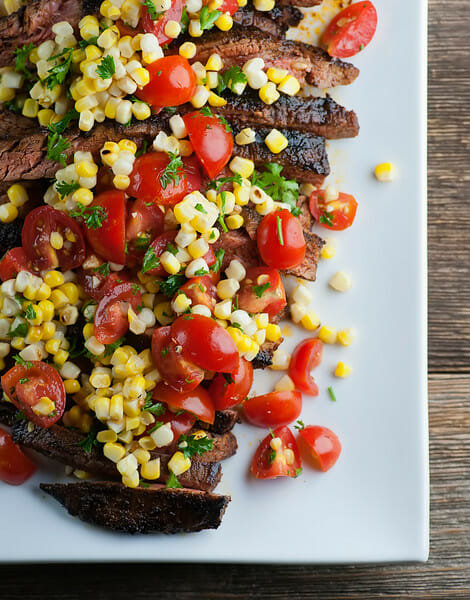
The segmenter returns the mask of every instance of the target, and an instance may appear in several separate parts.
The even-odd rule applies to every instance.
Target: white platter
[[[127,536],[103,531],[70,517],[60,505],[39,491],[38,484],[63,475],[63,469],[47,466],[23,487],[0,486],[1,534],[0,561],[191,561],[293,563],[340,563],[426,560],[428,553],[428,468],[426,358],[426,0],[375,0],[380,24],[372,44],[352,61],[362,70],[355,84],[332,92],[334,98],[358,114],[362,132],[357,139],[329,143],[332,174],[328,180],[358,198],[359,208],[354,228],[336,235],[338,245],[335,259],[320,262],[318,280],[313,286],[314,306],[324,322],[338,327],[353,326],[359,335],[351,348],[327,347],[316,377],[321,389],[319,398],[304,398],[303,421],[331,427],[342,440],[343,454],[335,467],[325,475],[306,466],[298,480],[257,481],[248,476],[248,468],[255,448],[265,432],[245,424],[236,428],[240,448],[237,455],[224,463],[224,478],[217,491],[231,493],[232,500],[219,530],[179,536]],[[341,268],[353,275],[354,288],[345,295],[327,289],[330,276]],[[379,184],[372,175],[375,164],[392,160],[399,174],[392,184]],[[331,373],[336,362],[343,359],[354,367],[354,374],[349,380],[336,380]],[[254,389],[267,392],[282,374],[270,372],[259,378]],[[284,343],[289,348],[302,338],[300,330]],[[326,391],[332,384],[338,400],[332,403]]]

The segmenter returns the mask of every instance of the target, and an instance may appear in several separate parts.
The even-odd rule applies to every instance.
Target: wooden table
[[[445,600],[470,597],[470,462],[469,458],[470,428],[469,394],[470,384],[470,209],[469,201],[470,171],[470,129],[469,125],[470,85],[469,0],[430,0],[429,141],[429,358],[431,465],[431,552],[429,563],[385,566],[318,567],[286,566],[282,567],[191,565],[99,566],[28,566],[0,568],[0,596],[2,600],[57,598],[72,600],[83,598],[150,598],[183,600],[281,598],[360,599],[379,598],[439,598]]]

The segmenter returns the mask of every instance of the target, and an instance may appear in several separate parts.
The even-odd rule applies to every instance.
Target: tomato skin
[[[317,396],[319,392],[318,387],[310,373],[312,369],[316,367],[320,364],[322,356],[323,346],[322,342],[316,338],[313,338],[304,340],[297,345],[292,354],[288,372],[289,375],[298,390],[308,395]]]
[[[247,421],[256,426],[261,427],[276,427],[289,424],[296,420],[300,415],[302,407],[302,397],[299,391],[277,391],[250,398],[245,401],[243,405],[243,411]]]
[[[215,405],[216,410],[220,411],[231,408],[244,401],[250,391],[253,381],[253,368],[251,363],[244,358],[240,357],[238,370],[233,375],[234,383],[228,383],[223,374],[217,374],[210,384],[209,393]]]
[[[160,58],[148,65],[146,67],[150,75],[150,81],[143,89],[136,92],[137,97],[151,105],[161,107],[178,106],[190,101],[194,94],[196,89],[196,77],[187,58],[177,55]]]
[[[195,277],[190,279],[176,292],[175,297],[180,293],[184,293],[191,301],[192,306],[199,304],[206,306],[213,312],[214,307],[217,296],[217,290],[211,279],[208,275],[203,275],[205,276]]]
[[[127,258],[131,257],[136,260],[142,259],[145,253],[145,248],[140,248],[136,246],[138,240],[141,235],[145,241],[146,236],[151,240],[164,231],[164,213],[159,206],[153,203],[147,203],[140,199],[133,201],[128,201],[127,206],[126,238],[127,242]]]
[[[358,203],[353,196],[339,192],[339,199],[327,203],[324,199],[325,190],[317,190],[311,193],[309,206],[311,213],[319,225],[327,229],[334,230],[343,230],[350,227],[353,224],[357,210]],[[325,214],[332,221],[331,225],[321,219]]]
[[[257,244],[262,259],[268,266],[280,269],[286,269],[294,267],[302,263],[305,256],[306,247],[305,240],[299,219],[292,215],[289,210],[285,209],[265,215],[257,230]],[[282,241],[279,231],[280,228],[282,231]]]
[[[53,367],[41,361],[30,361],[31,367],[19,365],[14,366],[1,377],[1,385],[4,392],[15,406],[20,410],[24,412],[29,420],[43,428],[48,428],[61,418],[65,408],[66,395],[63,380]],[[54,414],[45,416],[34,414],[33,408],[43,396],[49,397],[55,404]]]
[[[178,414],[168,409],[162,414],[155,419],[164,423],[170,422],[174,437],[175,443],[181,435],[187,433],[194,425],[196,421],[196,416],[189,412],[185,412]],[[153,426],[152,424],[149,428]]]
[[[107,276],[102,275],[102,274],[91,269],[82,269],[77,272],[78,281],[84,289],[85,293],[93,299],[99,302],[106,293],[119,283],[128,282],[128,275],[124,270],[117,273],[111,273]]]
[[[191,156],[183,158],[184,171],[186,176],[187,186],[186,192],[187,194],[193,191],[200,191],[202,184],[201,169],[201,165],[196,156],[192,155]]]
[[[226,330],[212,319],[203,315],[191,314],[177,318],[171,326],[171,337],[183,348],[182,353],[188,360],[192,361],[201,368],[213,371],[231,373],[235,372],[239,364],[239,355],[236,345]]]
[[[337,14],[327,27],[322,37],[322,43],[326,48],[331,57],[346,58],[353,56],[359,52],[370,43],[375,33],[377,26],[377,13],[373,4],[368,0],[363,0],[345,8]]]
[[[167,205],[173,205],[180,201],[187,193],[187,180],[183,169],[180,173],[181,176],[177,185],[172,181],[164,188],[161,182],[161,178],[167,165],[169,164],[170,160],[169,156],[163,152],[151,152],[142,155],[135,160],[133,170],[130,176],[131,183],[127,190],[128,194],[137,198],[145,202],[152,202],[156,204]]]
[[[187,411],[194,415],[203,422],[213,424],[215,416],[215,408],[207,391],[203,388],[199,386],[193,390],[181,393],[174,390],[163,383],[159,383],[154,390],[152,398],[158,401],[166,403],[171,409],[183,410]]]
[[[231,132],[227,131],[225,126],[217,116],[205,116],[199,111],[187,114],[182,117],[185,123],[191,143],[198,158],[211,179],[215,178],[228,162],[232,154],[233,148],[233,137]]]
[[[106,217],[102,220],[102,224],[98,229],[89,228],[84,224],[85,233],[89,244],[93,251],[105,261],[109,261],[121,265],[126,263],[125,245],[126,217],[126,196],[123,191],[115,190],[109,190],[95,197],[90,206],[103,208],[106,212]]]
[[[224,0],[222,5],[216,10],[219,10],[223,14],[228,13],[232,16],[236,13],[240,6],[239,5],[237,1],[238,0]]]
[[[31,461],[13,441],[10,435],[6,432],[0,429],[0,480],[11,485],[20,485],[32,476],[36,470],[36,466]]]
[[[245,279],[241,283],[240,290],[238,294],[239,308],[252,313],[267,312],[271,318],[282,311],[287,304],[284,286],[279,272],[275,269],[264,267],[254,267],[247,270]],[[263,279],[259,280],[264,284],[271,284],[264,291],[256,293],[254,286],[259,286],[258,280],[259,276]]]
[[[265,438],[260,444],[253,458],[251,466],[251,472],[256,478],[263,479],[272,479],[285,476],[296,478],[298,471],[301,467],[301,460],[299,450],[295,439],[289,428],[285,426],[282,426],[277,428]],[[288,466],[285,460],[284,453],[284,449],[291,449],[294,455],[294,462]],[[273,457],[273,450],[270,445],[272,438],[280,438],[282,443],[281,448],[275,452]]]
[[[32,272],[31,263],[22,247],[17,247],[9,250],[5,255],[0,262],[0,280],[5,281],[15,278],[18,273],[22,271],[27,271]]]
[[[122,303],[129,303],[136,312],[137,308],[142,303],[140,290],[132,284],[128,282],[123,282],[112,286],[105,288],[103,296],[100,300],[94,316],[94,331],[96,339],[103,344],[110,344],[115,342],[123,336],[128,331],[129,325],[127,311],[123,310]]]
[[[151,243],[149,247],[153,249],[156,257],[158,258],[167,250],[168,244],[173,244],[175,238],[178,232],[174,230],[170,230],[162,233],[155,238]],[[165,276],[166,272],[164,268],[160,264],[155,268],[147,270],[145,273],[152,276]]]
[[[65,271],[79,267],[85,259],[86,255],[85,243],[82,231],[79,224],[65,213],[49,206],[41,206],[28,213],[25,219],[22,232],[22,246],[27,257],[35,267],[41,270],[60,267]],[[61,233],[64,240],[64,247],[58,251],[52,247],[50,241],[51,232]],[[72,243],[67,241],[66,233],[72,234],[76,240]]]
[[[152,33],[157,37],[158,41],[161,46],[169,42],[173,41],[173,39],[167,36],[164,31],[166,24],[170,19],[179,23],[181,22],[184,0],[172,0],[172,6],[160,17],[155,21],[151,18],[147,7],[143,5],[142,10],[141,24],[143,29],[146,33]]]
[[[157,328],[153,333],[151,346],[153,359],[159,371],[167,386],[178,392],[188,392],[193,390],[201,383],[204,378],[204,370],[189,360],[183,355],[181,347],[173,338],[171,331],[171,326]]]
[[[318,468],[325,472],[327,471],[335,464],[339,457],[342,449],[341,444],[336,434],[327,427],[310,425],[299,431],[299,433],[310,449],[312,456]]]

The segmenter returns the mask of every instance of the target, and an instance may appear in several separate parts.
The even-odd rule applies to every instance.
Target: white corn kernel
[[[235,279],[230,278],[225,280],[221,280],[217,285],[217,294],[222,300],[227,299],[233,298],[236,293],[240,288],[239,282]]]
[[[339,292],[345,292],[351,289],[352,285],[352,277],[343,271],[339,271],[333,275],[329,282],[329,286],[335,290]]]
[[[157,447],[159,448],[167,446],[173,442],[174,436],[170,423],[165,423],[150,434],[150,436]]]
[[[235,281],[241,282],[246,276],[246,270],[242,263],[234,258],[230,263],[225,272],[227,278],[231,278],[237,280]]]
[[[274,389],[277,391],[292,391],[295,389],[295,385],[293,381],[288,375],[285,375],[275,384]]]

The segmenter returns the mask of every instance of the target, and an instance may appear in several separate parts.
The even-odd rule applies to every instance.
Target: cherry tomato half
[[[350,227],[354,221],[358,204],[354,197],[351,195],[340,193],[338,199],[327,203],[324,199],[325,190],[319,190],[312,192],[310,199],[310,211],[317,223],[327,229],[334,230],[343,230]]]
[[[176,413],[169,409],[167,409],[163,414],[158,416],[156,420],[165,423],[169,422],[173,431],[175,443],[181,435],[187,433],[194,425],[196,421],[196,416],[188,411],[181,412],[179,408]],[[150,425],[149,428],[151,428],[155,425]]]
[[[4,431],[0,429],[0,480],[11,485],[19,485],[23,483],[33,475],[36,469],[35,465],[31,461],[13,441],[10,435]]]
[[[188,314],[176,319],[171,326],[171,336],[182,348],[182,353],[186,359],[192,361],[200,367],[211,371],[232,373],[237,370],[239,363],[239,355],[236,345],[226,330],[209,317],[197,314]]]
[[[238,0],[223,0],[223,1],[222,5],[217,9],[224,14],[228,13],[232,16],[236,13],[240,6],[237,1]]]
[[[174,390],[163,383],[158,383],[153,392],[152,398],[159,401],[167,404],[170,408],[184,410],[194,414],[197,418],[206,423],[213,423],[215,416],[215,408],[207,391],[200,386],[193,390],[181,393]]]
[[[204,370],[189,360],[183,355],[182,348],[173,338],[171,334],[171,326],[155,328],[152,338],[152,354],[154,362],[167,386],[172,388],[178,392],[188,392],[193,390],[201,383],[204,378]]]
[[[347,7],[338,13],[327,27],[322,38],[322,42],[331,56],[341,58],[345,58],[353,56],[359,52],[370,43],[375,33],[377,26],[377,13],[373,4],[368,0],[363,0]]]
[[[165,174],[165,170],[170,162],[169,156],[163,152],[151,152],[142,155],[135,160],[133,170],[130,176],[130,185],[127,190],[128,194],[137,198],[145,202],[152,202],[163,205],[173,205],[180,201],[187,193],[187,181],[184,168],[177,168],[175,178],[169,181]]]
[[[341,452],[341,444],[336,434],[327,427],[310,425],[299,431],[299,433],[308,446],[316,465],[323,471],[329,470],[337,461]]]
[[[245,279],[241,283],[241,287],[238,294],[239,308],[251,313],[257,313],[264,312],[268,313],[270,317],[273,317],[281,312],[287,304],[285,291],[283,283],[279,273],[276,269],[265,267],[254,267],[247,270]]]
[[[172,0],[171,7],[160,16],[154,20],[151,17],[147,7],[143,5],[142,10],[141,25],[146,33],[152,33],[157,37],[158,41],[161,46],[174,40],[165,34],[165,27],[168,21],[173,20],[180,24],[182,16],[184,1],[182,0]]]
[[[253,381],[253,368],[251,363],[240,356],[238,370],[231,376],[227,374],[217,374],[210,384],[209,393],[215,405],[216,410],[223,410],[231,408],[244,401],[250,391]]]
[[[293,477],[297,477],[301,468],[301,460],[297,444],[293,435],[288,427],[283,426],[277,428],[264,439],[260,444],[254,456],[251,466],[252,475],[260,479],[272,479],[285,476]],[[281,443],[280,447],[275,451],[271,446],[272,439],[280,439]],[[290,452],[286,453],[287,448]]]
[[[280,269],[286,269],[294,267],[300,264],[304,260],[306,247],[305,240],[299,219],[292,215],[288,209],[272,212],[263,217],[257,231],[257,244],[262,259],[268,266]]]
[[[289,391],[277,392],[268,393],[264,395],[248,398],[243,405],[243,411],[247,420],[252,424],[259,427],[276,427],[289,424],[296,420],[300,415],[302,407],[302,397],[299,391]]]
[[[9,250],[5,255],[0,262],[0,278],[2,281],[6,281],[10,279],[15,278],[18,273],[22,271],[32,271],[31,263],[22,247],[17,247]]]
[[[151,243],[148,250],[152,249],[154,254],[156,267],[152,268],[147,268],[151,265],[144,265],[145,268],[144,273],[152,276],[164,276],[166,273],[165,269],[161,265],[159,260],[157,261],[164,252],[168,250],[169,245],[174,247],[174,240],[178,231],[172,230],[161,233]]]
[[[121,265],[126,263],[125,245],[126,225],[126,196],[123,191],[115,190],[109,190],[95,197],[90,207],[102,210],[97,214],[103,216],[100,219],[101,225],[97,227],[88,226],[84,224],[85,233],[90,246],[96,254],[100,256],[103,260],[112,262]]]
[[[210,178],[214,179],[228,162],[232,154],[233,148],[233,138],[232,134],[217,116],[211,115],[204,115],[200,111],[196,111],[183,116],[190,140],[196,154]]]
[[[25,413],[29,420],[43,428],[48,428],[60,419],[64,411],[66,396],[63,380],[53,367],[41,361],[31,361],[21,365],[16,365],[1,377],[1,385],[6,395],[17,408]],[[56,405],[49,415],[36,414],[33,410],[43,397],[49,398]]]
[[[129,327],[128,314],[128,304],[136,311],[138,306],[141,305],[141,293],[139,288],[136,284],[132,284],[128,282],[123,282],[104,290],[104,294],[99,303],[94,316],[94,331],[96,339],[103,344],[110,344],[115,342],[123,336],[127,332]]]
[[[206,306],[213,312],[214,307],[217,297],[217,290],[209,275],[203,275],[205,276],[195,277],[190,279],[176,292],[175,297],[180,293],[184,294],[191,300],[191,304],[193,307],[198,304]]]
[[[196,88],[196,76],[187,59],[178,55],[174,55],[157,59],[146,67],[150,75],[150,81],[143,89],[136,92],[136,95],[142,100],[153,106],[159,107],[178,106],[190,101],[194,95]]]
[[[318,387],[310,373],[312,369],[318,366],[321,361],[323,346],[322,342],[316,338],[312,338],[304,340],[297,345],[292,354],[288,372],[296,387],[300,391],[313,396],[317,396],[319,392]]]
[[[128,260],[131,257],[137,260],[142,259],[146,251],[150,241],[163,232],[164,228],[164,213],[160,207],[152,202],[147,202],[140,199],[133,201],[129,201],[127,206],[128,212],[126,227],[127,253]]]
[[[82,231],[78,223],[62,211],[57,210],[49,206],[41,206],[28,213],[23,225],[22,236],[22,245],[25,253],[35,266],[41,270],[61,267],[64,271],[78,267],[82,264],[86,257],[85,243]],[[54,249],[51,244],[51,237],[52,233],[58,233],[62,238],[62,249]]]

